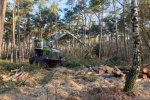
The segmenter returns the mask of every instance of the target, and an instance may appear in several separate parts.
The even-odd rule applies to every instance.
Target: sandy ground
[[[82,70],[77,70],[69,69],[62,67],[59,67],[48,70],[42,69],[36,71],[32,73],[25,72],[25,74],[20,78],[18,79],[25,81],[26,85],[18,87],[15,88],[2,94],[0,94],[0,100],[150,100],[150,79],[138,79],[137,81],[136,88],[134,93],[126,93],[122,91],[124,84],[124,80],[122,79],[117,78],[113,77],[103,77],[93,72],[92,72],[86,68]],[[90,76],[94,76],[95,81],[88,81],[93,79],[94,78],[90,78]]]

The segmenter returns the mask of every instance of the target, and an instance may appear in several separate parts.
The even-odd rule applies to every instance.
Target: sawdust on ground
[[[150,80],[138,79],[137,82],[136,89],[134,93],[126,93],[122,91],[124,84],[124,80],[122,80],[118,78],[113,77],[109,78],[105,78],[96,74],[97,73],[92,72],[86,68],[87,69],[79,70],[69,69],[62,67],[58,67],[50,70],[46,70],[42,69],[36,72],[32,73],[30,73],[26,72],[24,76],[21,77],[21,80],[26,80],[24,81],[28,84],[27,85],[19,87],[17,87],[14,89],[3,94],[0,94],[0,100],[150,100]],[[94,75],[98,77],[97,81],[90,82],[86,80],[85,81],[85,76],[91,76],[89,75]],[[48,81],[45,81],[48,83],[42,84],[41,85],[39,81],[45,76],[49,74],[54,74],[48,77],[50,77]],[[6,75],[3,77],[6,78]]]

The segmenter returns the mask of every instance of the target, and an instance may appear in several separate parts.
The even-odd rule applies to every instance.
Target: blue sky
[[[65,8],[69,8],[68,4],[67,6],[66,4],[68,0],[49,0],[47,1],[45,6],[50,7],[52,3],[53,5],[53,2],[56,2],[58,4],[58,8],[62,10]],[[34,5],[34,11],[37,12],[38,10],[38,5]],[[64,12],[59,12],[59,14],[62,18],[64,14]],[[9,1],[12,5],[13,3],[13,1],[15,0],[8,0],[8,3]]]
[[[60,10],[58,13],[62,19],[65,13],[63,10],[63,9],[68,8],[70,7],[66,4],[68,0],[48,0],[45,4],[44,6],[48,7],[49,9],[50,7],[54,2],[58,4],[58,9],[60,9],[64,12],[60,12]],[[34,5],[34,9],[37,13],[38,9],[38,5]]]
[[[63,18],[65,13],[66,13],[63,11],[65,8],[68,8],[68,9],[74,6],[74,5],[71,5],[71,6],[67,5],[67,2],[68,0],[49,0],[49,3],[50,5],[53,4],[53,2],[56,2],[58,4],[58,8],[61,9],[63,12],[58,12],[61,18]],[[74,0],[73,0],[74,1]],[[76,0],[75,0],[76,1]],[[48,4],[47,5],[48,5]]]
[[[74,6],[74,4],[73,5],[67,5],[67,2],[68,0],[48,0],[45,5],[45,6],[50,7],[52,3],[53,4],[55,2],[58,4],[58,8],[62,10],[62,12],[58,12],[59,15],[60,15],[61,18],[64,18],[64,14],[66,13],[63,11],[63,9],[68,8],[68,9]],[[110,5],[108,8],[107,11],[104,12],[104,14],[106,16],[110,14],[110,11],[113,11],[113,6],[112,3]],[[38,5],[34,5],[34,12],[38,12]],[[119,3],[117,3],[117,7],[121,7],[121,5]],[[14,0],[9,0],[9,2],[13,3]],[[123,2],[123,0],[119,0],[120,2]],[[72,1],[76,1],[76,0],[72,0]],[[112,1],[112,0],[109,1]],[[70,1],[71,1],[71,0]]]

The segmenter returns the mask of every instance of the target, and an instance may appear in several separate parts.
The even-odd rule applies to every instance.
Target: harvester
[[[48,47],[44,47],[43,44],[43,40],[35,40],[34,43],[35,44],[34,47],[35,55],[29,58],[29,63],[31,64],[36,63],[36,64],[38,63],[43,64],[48,66],[52,66],[61,65],[64,60],[64,58],[62,52],[61,54],[59,50],[55,49],[52,48],[47,46]]]
[[[35,54],[36,52],[35,56],[32,56],[29,60],[30,64],[33,64],[34,62],[36,63],[40,63],[45,64],[51,66],[61,65],[64,61],[64,59],[63,52],[62,54],[59,50],[52,48],[52,44],[49,44],[50,43],[54,43],[55,41],[62,40],[68,40],[70,38],[74,39],[80,43],[81,44],[85,46],[85,44],[81,42],[82,41],[68,31],[66,30],[60,30],[56,32],[50,36],[49,35],[47,39],[48,41],[47,40],[48,45],[50,46],[44,47],[45,45],[44,46],[43,41],[44,40],[40,39],[35,40],[34,44],[35,44],[34,48]]]

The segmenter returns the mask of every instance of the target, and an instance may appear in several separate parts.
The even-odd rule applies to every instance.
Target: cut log
[[[145,79],[148,78],[147,74],[143,74],[143,76],[141,76]]]
[[[142,78],[147,79],[145,78],[150,78],[150,71],[148,67],[144,67],[142,70],[142,74],[141,72],[142,76],[141,74]]]
[[[115,67],[113,71],[113,75],[116,77],[124,77],[125,76],[123,72],[116,67]]]
[[[10,71],[12,72],[10,73],[15,73],[19,71],[19,69],[15,69]]]
[[[103,74],[107,73],[107,69],[111,68],[107,66],[103,66],[99,68],[99,73],[98,71],[99,75],[103,75]]]
[[[120,77],[120,78],[125,76],[125,74],[118,68],[117,67],[113,68],[112,68],[108,66],[102,66],[100,67],[92,67],[93,71],[94,71],[100,75],[103,75],[107,73],[108,74],[112,75],[116,77]]]
[[[29,73],[25,72],[19,77],[17,78],[21,80],[27,80],[25,79],[29,78]]]
[[[107,73],[112,74],[114,69],[110,67],[106,67],[107,70],[106,71]]]
[[[25,75],[25,72],[20,73],[17,77],[18,78],[23,77],[21,76]]]
[[[106,72],[102,69],[99,70],[99,75],[104,75],[105,73]]]
[[[23,72],[19,72],[15,74],[14,77],[16,77],[16,78],[20,76]]]
[[[115,66],[114,69],[115,70],[121,72],[121,70]]]
[[[91,69],[97,73],[99,73],[99,70],[103,70],[105,73],[106,69],[106,66],[101,66],[99,67],[91,67],[93,68]]]
[[[99,73],[99,67],[92,67],[92,70],[96,72],[97,73]]]
[[[102,69],[105,71],[107,71],[107,69],[111,68],[107,66],[103,66],[99,68]]]
[[[148,73],[149,69],[146,67],[143,68],[143,73]]]

